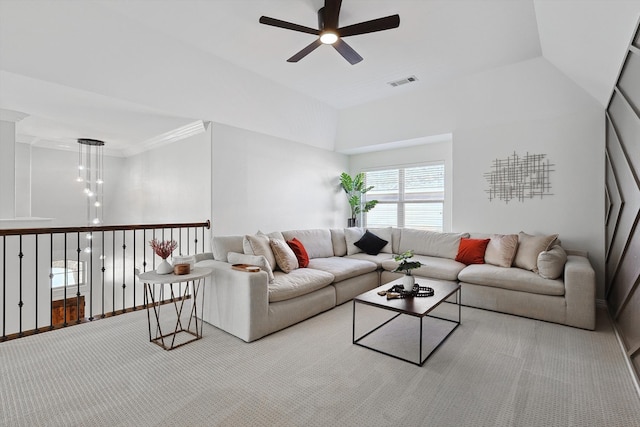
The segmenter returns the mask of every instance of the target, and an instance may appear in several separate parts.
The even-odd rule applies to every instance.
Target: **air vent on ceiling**
[[[411,76],[395,81],[388,82],[389,86],[395,87],[414,82],[418,80],[415,76]]]

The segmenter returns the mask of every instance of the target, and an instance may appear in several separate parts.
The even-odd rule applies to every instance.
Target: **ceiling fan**
[[[362,61],[362,57],[342,39],[345,37],[370,33],[399,27],[400,19],[398,14],[359,23],[340,28],[338,23],[342,0],[325,0],[324,6],[318,10],[318,30],[308,27],[264,16],[260,17],[259,22],[263,24],[319,36],[316,40],[288,59],[287,62],[297,62],[306,56],[322,44],[330,44],[352,65]]]

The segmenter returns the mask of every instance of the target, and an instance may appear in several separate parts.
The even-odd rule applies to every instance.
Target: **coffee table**
[[[402,284],[401,278],[353,298],[353,343],[401,360],[421,366],[461,323],[461,288],[458,282],[416,278],[416,284],[434,289],[434,295],[430,297],[412,297],[400,299],[389,299],[385,296],[381,296],[377,292],[389,290],[392,286]],[[356,307],[370,311],[369,323],[373,323],[374,327],[361,333],[356,338],[357,312]],[[446,301],[452,297],[455,301]],[[360,306],[375,307],[373,309]],[[413,357],[407,356],[413,353]]]

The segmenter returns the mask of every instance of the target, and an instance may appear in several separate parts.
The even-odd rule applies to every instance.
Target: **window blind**
[[[365,215],[365,222],[367,227],[383,227],[387,226],[416,228],[437,231],[443,231],[443,216],[445,197],[444,186],[445,182],[444,163],[437,163],[422,166],[373,171],[365,172],[367,186],[375,187],[364,196],[366,200],[377,199],[379,204]]]

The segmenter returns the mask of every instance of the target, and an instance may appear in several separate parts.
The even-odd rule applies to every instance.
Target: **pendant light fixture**
[[[103,223],[103,186],[104,182],[103,177],[103,146],[106,144],[102,141],[93,139],[82,138],[77,140],[78,144],[78,172],[77,181],[84,184],[83,191],[87,199],[87,221],[89,225],[98,225]]]

